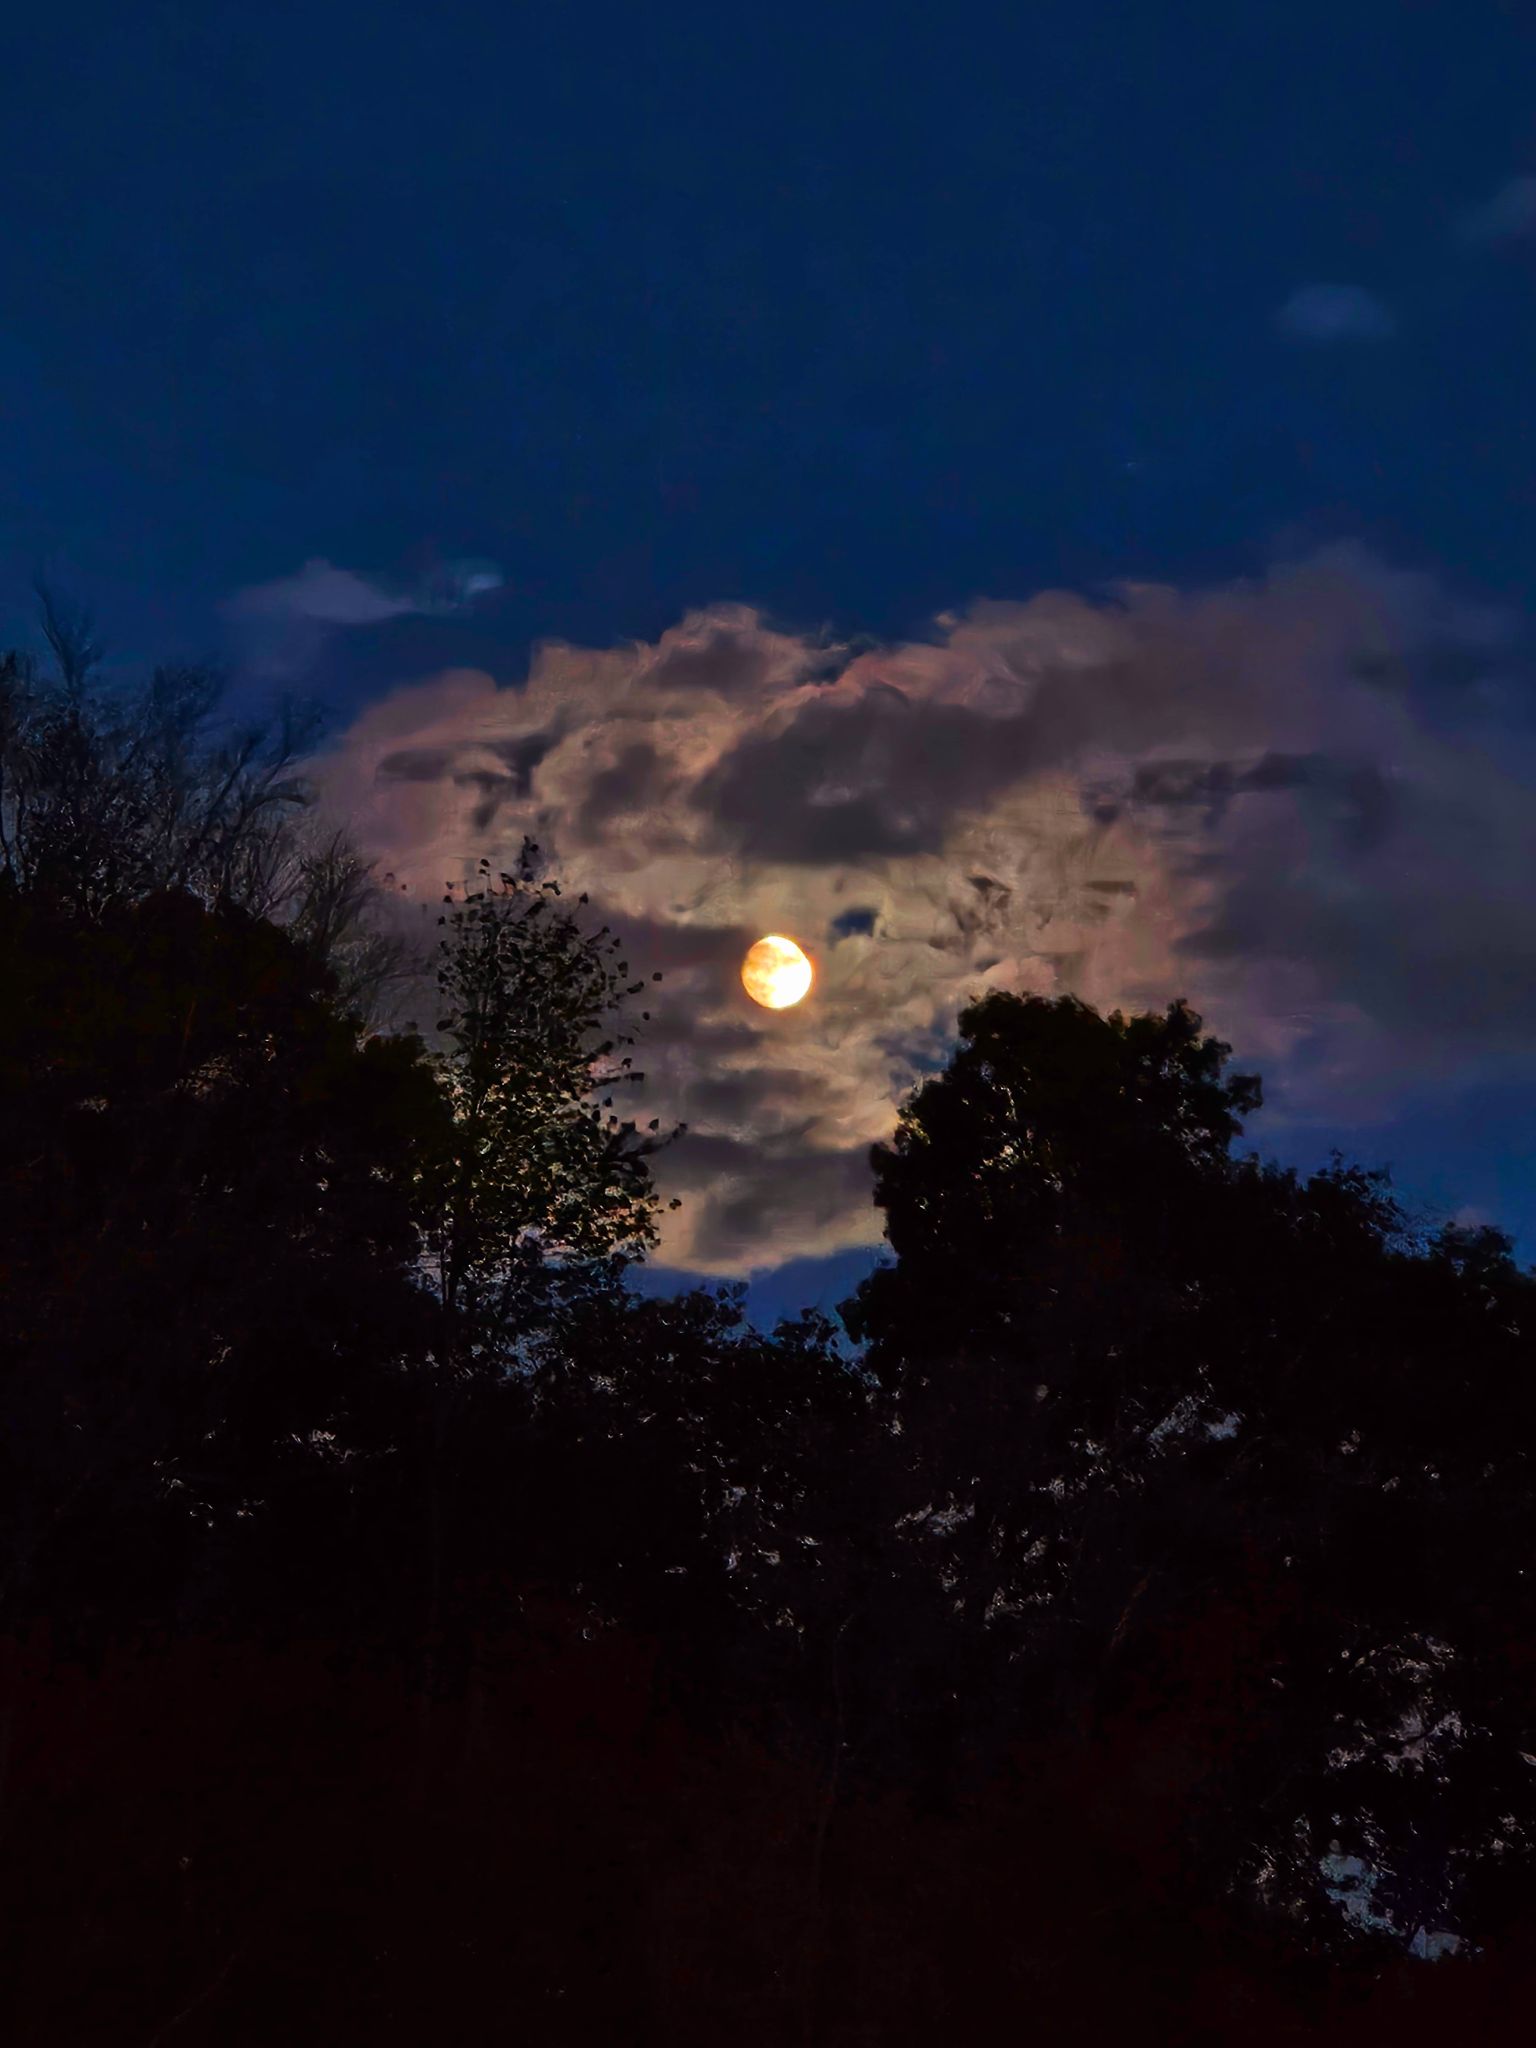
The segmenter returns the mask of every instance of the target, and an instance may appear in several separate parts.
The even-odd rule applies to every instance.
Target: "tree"
[[[188,1560],[243,1547],[323,1471],[349,1491],[371,1455],[386,1454],[398,1380],[429,1340],[414,1193],[426,1157],[440,1146],[443,1106],[418,1041],[362,1035],[311,953],[268,922],[176,892],[102,904],[88,920],[45,890],[0,897],[0,1127],[0,1398],[4,1399],[10,1592],[25,1602],[42,1586],[73,1587],[82,1602],[185,1595]]]
[[[1102,1018],[1081,1002],[992,995],[961,1016],[958,1048],[945,1072],[922,1085],[902,1111],[893,1144],[874,1148],[875,1193],[897,1261],[869,1278],[843,1313],[874,1374],[896,1390],[911,1468],[909,1512],[964,1618],[1017,1648],[1061,1639],[1067,1578],[1080,1587],[1106,1475],[1118,1484],[1176,1414],[1219,1416],[1215,1393],[1170,1334],[1196,1301],[1213,1206],[1235,1174],[1226,1149],[1260,1094],[1252,1076],[1222,1077],[1228,1048],[1201,1035],[1200,1020],[1181,1003],[1159,1016]]]
[[[225,679],[207,664],[162,663],[142,682],[108,688],[99,674],[100,651],[89,616],[40,586],[43,630],[57,665],[47,676],[23,653],[0,655],[0,887],[46,894],[72,914],[87,918],[162,891],[187,892],[210,906],[230,906],[283,923],[333,972],[341,998],[362,1011],[375,1004],[406,967],[406,947],[384,918],[372,871],[338,831],[315,827],[303,759],[319,737],[318,714],[287,700],[266,717],[231,723],[218,715]]]
[[[207,672],[161,668],[138,690],[101,687],[89,622],[44,593],[44,624],[58,673],[43,679],[20,657],[6,663],[0,715],[0,944],[8,974],[0,1085],[18,1142],[0,1175],[12,1231],[1,1310],[15,1339],[9,1391],[16,1443],[36,1452],[13,1534],[20,1578],[61,1563],[64,1535],[117,1517],[152,1578],[149,1551],[193,1523],[249,1554],[259,1527],[287,1526],[290,1549],[311,1508],[358,1518],[358,1491],[388,1466],[397,1510],[426,1496],[435,1558],[446,1448],[460,1424],[465,1377],[526,1373],[654,1240],[656,1202],[646,1161],[662,1140],[611,1113],[614,1093],[638,1080],[617,1013],[639,991],[610,932],[588,933],[527,847],[516,871],[450,900],[443,919],[436,1048],[366,1029],[366,999],[396,963],[370,869],[339,832],[313,833],[293,721],[222,737],[211,723],[219,682]]]
[[[655,1119],[646,1133],[612,1107],[620,1093],[644,1080],[633,1061],[634,1034],[623,1028],[624,1004],[642,992],[608,927],[590,933],[560,902],[560,884],[543,876],[538,847],[525,841],[517,868],[493,879],[482,861],[480,887],[447,897],[439,971],[436,1070],[450,1119],[449,1142],[422,1184],[426,1238],[450,1347],[459,1364],[531,1364],[530,1345],[594,1294],[612,1289],[655,1240],[658,1203],[647,1162],[664,1142]]]
[[[849,1311],[850,1328],[869,1345],[868,1362],[880,1374],[900,1355],[984,1353],[1003,1337],[1010,1358],[1053,1305],[1076,1314],[1089,1309],[1097,1288],[1063,1303],[1037,1261],[1059,1257],[1065,1279],[1090,1280],[1079,1254],[1090,1250],[1106,1281],[1116,1280],[1126,1259],[1158,1259],[1189,1226],[1180,1204],[1227,1165],[1227,1149],[1262,1096],[1255,1076],[1222,1077],[1230,1048],[1201,1034],[1200,1020],[1181,1002],[1161,1016],[1102,1017],[1077,999],[1018,998],[998,991],[961,1014],[958,1047],[945,1071],[922,1085],[902,1110],[893,1144],[874,1147],[875,1195],[897,1263],[870,1276]]]
[[[1532,1287],[1495,1236],[1416,1235],[1380,1176],[1340,1165],[1306,1179],[1229,1154],[1258,1082],[1222,1074],[1229,1053],[1182,1003],[1161,1017],[1101,1018],[1081,1004],[993,995],[966,1013],[951,1068],[918,1091],[874,1166],[896,1264],[872,1276],[845,1314],[899,1404],[909,1552],[950,1598],[974,1695],[1078,1726],[1097,1746],[1106,1792],[1197,1890],[1229,1885],[1317,1939],[1400,1942],[1491,1925],[1519,1891],[1533,1838],[1527,1649],[1536,1617],[1518,1570],[1497,1566],[1535,1535],[1530,1471]]]

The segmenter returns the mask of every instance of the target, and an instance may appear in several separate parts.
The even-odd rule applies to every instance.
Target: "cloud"
[[[1487,201],[1465,213],[1459,224],[1462,237],[1471,243],[1494,244],[1536,236],[1536,176],[1519,176],[1510,180]]]
[[[1384,340],[1396,333],[1396,321],[1390,309],[1376,296],[1358,285],[1312,284],[1297,289],[1279,310],[1276,321],[1282,331],[1297,339],[1318,344],[1360,340]]]
[[[405,616],[454,612],[501,585],[501,572],[491,563],[478,559],[444,564],[423,586],[398,590],[320,558],[312,558],[294,575],[237,591],[223,608],[242,641],[245,666],[261,674],[293,676],[313,663],[332,632],[345,628],[374,627]]]
[[[477,670],[450,670],[374,702],[318,765],[328,800],[425,905],[483,855],[503,860],[531,833],[622,937],[635,972],[663,971],[643,1052],[648,1113],[686,1120],[690,1135],[663,1157],[663,1183],[685,1201],[668,1220],[663,1257],[707,1271],[741,1271],[877,1240],[866,1158],[907,1089],[943,1061],[959,1008],[988,987],[1076,993],[1100,1005],[1158,1006],[1183,993],[1265,1073],[1289,1118],[1360,1122],[1391,1107],[1432,1062],[1447,1083],[1529,1055],[1536,990],[1536,833],[1529,737],[1508,715],[1523,680],[1521,642],[1510,624],[1356,549],[1280,568],[1261,581],[1193,592],[1134,585],[1099,603],[1055,592],[944,615],[929,639],[855,647],[777,629],[748,609],[721,605],[689,615],[652,645],[539,648],[524,686],[502,689]],[[780,1014],[752,1006],[737,978],[747,945],[768,930],[791,933],[816,960],[814,996]]]
[[[246,589],[233,597],[226,609],[235,618],[307,619],[334,625],[372,624],[416,609],[416,600],[386,594],[367,579],[321,558],[311,558],[296,575]]]

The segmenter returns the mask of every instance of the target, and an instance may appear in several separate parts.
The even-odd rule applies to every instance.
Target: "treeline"
[[[1416,1229],[1382,1177],[1340,1164],[1308,1179],[1233,1152],[1259,1091],[1184,1005],[1126,1020],[1075,1003],[992,995],[965,1013],[950,1066],[915,1092],[872,1170],[893,1257],[842,1311],[755,1331],[731,1291],[642,1300],[625,1279],[655,1240],[657,1204],[639,1074],[649,978],[525,852],[440,907],[435,1006],[417,1028],[378,1028],[411,962],[361,860],[315,825],[302,775],[303,721],[223,726],[213,678],[173,669],[117,694],[100,684],[87,622],[50,604],[48,673],[13,655],[0,670],[0,2023],[17,2043],[590,2042],[893,2044],[1033,2029],[1183,2042],[1517,2037],[1529,1991],[1536,1778],[1535,1287],[1496,1230]]]

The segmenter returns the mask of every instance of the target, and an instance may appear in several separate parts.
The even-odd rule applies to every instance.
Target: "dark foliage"
[[[996,994],[966,1012],[952,1063],[911,1099],[873,1171],[894,1258],[843,1312],[858,1349],[817,1316],[757,1332],[728,1292],[642,1301],[623,1282],[655,1237],[654,1131],[626,1115],[644,982],[544,874],[535,852],[447,903],[433,1035],[369,1031],[359,1007],[367,872],[339,841],[306,871],[285,835],[301,806],[285,757],[209,735],[204,687],[164,682],[115,709],[92,696],[89,630],[54,608],[55,681],[8,667],[0,771],[0,2023],[17,2043],[555,2042],[904,2044],[1016,2031],[1193,2042],[1524,2037],[1536,1816],[1532,1286],[1496,1232],[1416,1231],[1382,1178],[1341,1164],[1307,1180],[1232,1152],[1259,1091],[1184,1005],[1135,1019]]]

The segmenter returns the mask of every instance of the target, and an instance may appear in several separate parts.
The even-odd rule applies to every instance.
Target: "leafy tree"
[[[85,1602],[137,1573],[177,1588],[180,1559],[237,1545],[324,1470],[348,1489],[371,1454],[386,1450],[396,1376],[423,1352],[429,1333],[417,1271],[416,1178],[441,1139],[443,1107],[418,1042],[360,1035],[314,957],[282,930],[231,908],[208,909],[183,892],[109,903],[84,920],[44,891],[0,895],[0,1128],[0,1343],[11,1591],[69,1583]]]
[[[893,1144],[874,1148],[875,1193],[897,1261],[872,1275],[843,1313],[873,1373],[897,1391],[909,1469],[909,1539],[925,1548],[965,1621],[1016,1651],[1061,1659],[1079,1634],[1062,1595],[1082,1589],[1106,1481],[1119,1484],[1138,1457],[1152,1456],[1175,1417],[1219,1416],[1212,1389],[1168,1333],[1195,1305],[1213,1201],[1235,1174],[1226,1149],[1260,1092],[1252,1077],[1222,1078],[1227,1048],[1201,1035],[1199,1019],[1180,1003],[1161,1016],[1102,1018],[1082,1003],[994,995],[965,1012],[951,1065],[920,1088],[902,1111]]]
[[[1227,1882],[1319,1938],[1401,1942],[1494,1923],[1493,1893],[1517,1900],[1536,1818],[1529,1778],[1531,1700],[1523,1661],[1534,1618],[1515,1557],[1531,1537],[1531,1287],[1496,1236],[1417,1238],[1380,1177],[1340,1165],[1306,1179],[1229,1154],[1258,1082],[1222,1074],[1228,1053],[1182,1004],[1161,1017],[1101,1018],[1081,1004],[992,996],[966,1013],[951,1068],[918,1091],[874,1167],[897,1264],[871,1277],[845,1315],[899,1404],[909,1552],[951,1600],[974,1695],[1084,1728],[1124,1811],[1198,1889]]]
[[[623,1028],[624,1005],[642,992],[608,927],[592,932],[560,904],[560,884],[543,876],[538,847],[526,841],[517,868],[494,879],[482,861],[481,886],[447,898],[438,978],[437,1073],[451,1122],[448,1143],[422,1184],[426,1237],[449,1343],[458,1362],[532,1362],[528,1344],[595,1294],[617,1287],[624,1271],[655,1242],[658,1205],[647,1162],[663,1142],[656,1119],[645,1133],[613,1108],[620,1094],[644,1079],[634,1066],[634,1034]]]
[[[894,1141],[874,1148],[875,1194],[897,1262],[866,1281],[846,1316],[854,1333],[867,1343],[870,1368],[887,1377],[902,1355],[985,1353],[1003,1340],[1012,1359],[1028,1331],[1048,1342],[1042,1319],[1057,1305],[1059,1290],[1034,1262],[1055,1256],[1079,1293],[1059,1307],[1079,1314],[1101,1290],[1082,1291],[1096,1260],[1103,1280],[1113,1283],[1129,1259],[1148,1265],[1188,1229],[1180,1204],[1226,1167],[1228,1146],[1262,1096],[1255,1076],[1223,1077],[1229,1048],[1201,1034],[1200,1020],[1181,1002],[1162,1016],[1102,1017],[1077,999],[1021,998],[998,992],[971,1006],[959,1019],[959,1047],[944,1071],[921,1086],[901,1112]]]
[[[841,1596],[857,1512],[854,1479],[873,1392],[866,1378],[839,1352],[826,1319],[810,1314],[767,1335],[745,1322],[739,1289],[651,1301],[613,1295],[582,1320],[556,1363],[534,1384],[533,1454],[565,1508],[552,1499],[539,1516],[567,1556],[590,1559],[584,1574],[602,1606],[657,1627],[725,1630],[724,1613],[750,1619],[754,1630],[816,1633]]]

